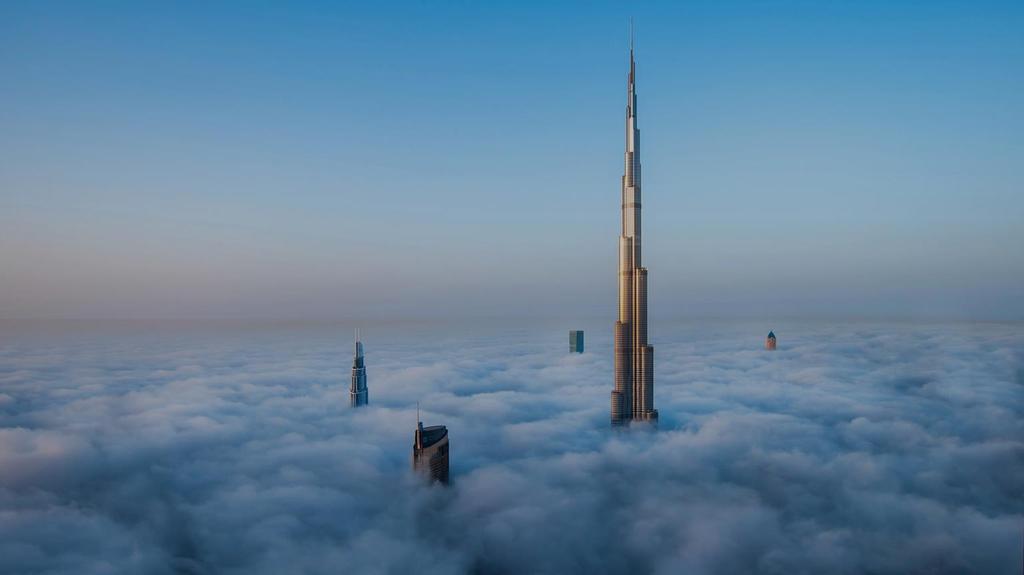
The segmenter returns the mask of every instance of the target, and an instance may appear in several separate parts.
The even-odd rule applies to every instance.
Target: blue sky
[[[1024,74],[1024,4],[1017,2],[712,2],[578,5],[433,3],[7,3],[0,4],[0,262],[5,270],[0,317],[403,317],[447,314],[597,316],[614,314],[618,187],[622,164],[626,20],[636,17],[647,264],[651,269],[652,317],[894,316],[1004,319],[1024,317],[1024,230]]]

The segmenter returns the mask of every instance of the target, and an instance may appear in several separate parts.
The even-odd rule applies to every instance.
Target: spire
[[[629,50],[630,64],[628,80],[628,89],[629,93],[628,97],[629,115],[634,117],[635,113],[635,30],[632,16],[629,21]]]
[[[422,422],[420,418],[420,402],[417,401],[417,406],[416,417],[417,423],[416,428],[414,433],[415,447],[417,449],[422,449],[422,435],[423,427]]]
[[[632,17],[630,18],[629,31],[629,68],[627,86],[627,102],[626,119],[627,123],[626,144],[626,152],[637,152],[636,144],[638,139],[637,117],[636,73],[635,66],[635,34]],[[627,166],[627,181],[634,186],[634,176],[632,167]]]
[[[633,78],[634,64],[635,38],[635,33],[634,22],[632,17],[630,17],[629,24],[629,40],[630,62],[630,69],[631,73],[630,78],[632,83]]]

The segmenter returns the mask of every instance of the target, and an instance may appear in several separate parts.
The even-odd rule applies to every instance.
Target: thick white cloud
[[[588,354],[567,355],[563,330],[540,327],[481,332],[442,328],[381,327],[366,336],[371,405],[358,411],[347,407],[348,331],[317,326],[117,329],[110,332],[6,333],[0,363],[0,573],[339,573],[515,573],[954,572],[1015,573],[1019,571],[1024,479],[1024,334],[1018,325],[775,325],[781,348],[774,354],[760,350],[763,329],[731,324],[667,326],[655,333],[660,431],[615,433],[606,427],[611,358],[608,333],[588,329]],[[420,484],[408,471],[417,400],[427,424],[445,423],[451,433],[453,484],[447,490]]]

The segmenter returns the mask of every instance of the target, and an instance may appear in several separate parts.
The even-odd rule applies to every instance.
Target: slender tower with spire
[[[350,403],[353,408],[367,405],[368,401],[368,394],[366,370],[362,343],[359,338],[358,331],[356,331],[355,339],[353,364],[351,372],[350,395]]]
[[[639,158],[639,130],[637,126],[637,101],[635,83],[634,37],[631,25],[630,36],[630,55],[625,132],[625,166],[621,186],[621,231],[618,254],[618,319],[615,324],[614,343],[614,388],[611,394],[611,423],[616,426],[628,424],[632,421],[656,422],[658,418],[653,399],[653,347],[647,344],[647,269],[642,267],[641,252],[641,164]]]

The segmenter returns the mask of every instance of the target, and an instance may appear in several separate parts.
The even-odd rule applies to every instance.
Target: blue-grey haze
[[[661,431],[614,433],[608,427],[607,401],[611,383],[611,338],[607,325],[579,323],[588,333],[587,354],[567,354],[564,325],[380,324],[363,328],[372,402],[358,411],[347,407],[351,324],[2,323],[0,327],[0,573],[552,573],[899,573],[1019,573],[1024,502],[1024,331],[1019,323],[663,323],[651,327],[658,350],[657,400]],[[415,483],[409,468],[417,400],[426,424],[446,424],[451,434],[452,486],[447,489]],[[779,337],[778,352],[762,350],[769,326]]]

